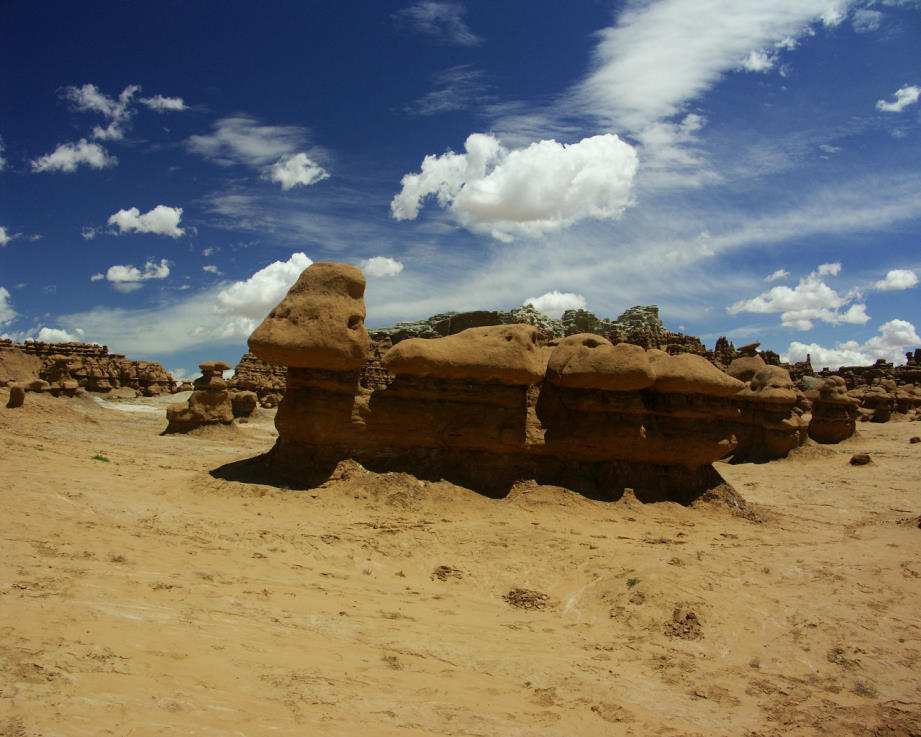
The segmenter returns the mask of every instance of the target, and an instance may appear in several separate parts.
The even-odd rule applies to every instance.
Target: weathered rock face
[[[533,478],[603,494],[619,494],[627,485],[648,498],[688,498],[721,481],[709,464],[732,451],[735,443],[731,427],[738,414],[731,397],[744,387],[700,356],[674,355],[626,344],[615,345],[592,334],[573,335],[551,349],[541,349],[539,328],[523,323],[470,328],[441,338],[400,340],[379,359],[389,380],[369,389],[359,367],[331,370],[325,352],[338,357],[341,348],[308,341],[301,355],[288,339],[284,355],[293,361],[287,371],[287,388],[275,419],[279,437],[269,461],[280,472],[303,484],[320,483],[340,459],[350,457],[375,470],[404,470],[422,477],[449,478],[486,491],[507,490],[515,479]],[[278,356],[270,340],[250,340],[265,355]]]
[[[846,384],[841,377],[830,377],[817,383],[805,394],[812,404],[812,418],[808,427],[808,436],[817,442],[827,444],[837,443],[854,435],[858,413],[859,400],[848,396]]]
[[[255,392],[249,391],[231,391],[230,396],[233,418],[249,417],[253,413],[258,405],[258,398]]]
[[[206,426],[232,426],[234,416],[230,394],[227,389],[227,384],[222,377],[223,371],[231,368],[227,363],[208,361],[199,365],[203,375],[195,380],[193,392],[186,405],[178,403],[167,408],[168,425],[163,434],[186,433]]]
[[[383,357],[383,367],[398,376],[403,375],[452,380],[466,380],[481,383],[496,382],[507,385],[530,385],[543,378],[544,368],[537,342],[537,329],[528,325],[501,325],[481,328],[472,328],[451,336],[434,340],[412,339],[400,342]]]
[[[235,368],[235,373],[228,383],[228,387],[233,391],[252,392],[256,395],[260,404],[275,406],[278,402],[268,398],[283,394],[286,383],[287,367],[270,364],[250,353],[245,353]]]
[[[56,394],[72,392],[71,382],[76,382],[76,387],[95,392],[107,392],[114,388],[129,387],[147,396],[175,392],[176,384],[160,363],[128,360],[122,354],[109,354],[107,347],[80,343],[48,343],[28,342],[22,345],[0,340],[0,383],[14,381],[29,383],[38,378],[48,382],[50,390]]]
[[[365,278],[357,268],[344,264],[317,262],[307,268],[285,297],[249,338],[250,351],[265,362],[293,367],[340,371],[358,370],[368,360],[369,338],[364,325],[365,311],[363,299]]]
[[[807,436],[807,422],[803,416],[803,398],[795,388],[787,371],[777,366],[764,366],[755,373],[744,389],[734,396],[734,405],[739,409],[739,419],[734,428],[738,442],[738,446],[733,456],[735,460],[767,460],[785,457],[790,451],[803,443]]]

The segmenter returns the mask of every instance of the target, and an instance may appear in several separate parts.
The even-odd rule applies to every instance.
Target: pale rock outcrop
[[[179,403],[171,405],[167,408],[168,426],[163,434],[184,433],[210,426],[231,426],[234,418],[230,394],[227,389],[227,384],[221,374],[231,366],[221,361],[205,361],[199,367],[203,375],[195,380],[193,392],[186,405]]]
[[[859,400],[848,395],[845,381],[840,377],[832,376],[815,384],[806,394],[812,405],[812,417],[808,427],[808,436],[817,442],[825,444],[838,443],[852,436],[855,431],[858,414]]]

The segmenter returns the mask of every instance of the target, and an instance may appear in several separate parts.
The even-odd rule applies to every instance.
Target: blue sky
[[[530,300],[550,315],[578,305],[609,318],[636,304],[658,304],[665,326],[713,341],[725,334],[738,345],[756,340],[794,361],[811,352],[815,364],[836,366],[898,357],[921,342],[921,3],[916,0],[679,0],[504,3],[450,0],[350,2],[7,2],[0,2],[0,332],[18,340],[76,338],[191,374],[202,360],[238,361],[249,333],[311,261],[345,261],[365,269],[369,327],[450,310],[510,308]]]

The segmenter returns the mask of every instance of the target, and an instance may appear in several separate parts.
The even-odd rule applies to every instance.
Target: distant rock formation
[[[811,402],[812,415],[808,430],[809,437],[820,443],[837,443],[852,436],[856,428],[859,399],[848,396],[846,384],[841,377],[833,376],[815,383],[805,394]]]
[[[234,376],[229,380],[228,385],[231,390],[255,393],[261,406],[269,408],[276,407],[285,390],[287,371],[285,366],[269,364],[248,351],[243,356],[235,368]]]
[[[159,363],[147,361],[133,361],[120,354],[109,354],[107,346],[78,343],[52,343],[28,342],[19,345],[7,339],[0,341],[0,383],[23,382],[31,384],[36,378],[48,382],[47,390],[57,394],[72,394],[78,387],[93,392],[107,392],[120,387],[128,387],[146,396],[155,396],[176,391],[176,383]]]
[[[380,356],[380,369],[393,378],[374,389],[362,385],[362,369],[375,359],[364,325],[363,276],[347,265],[315,263],[306,270],[286,298],[256,330],[250,340],[251,353],[264,361],[288,361],[287,388],[275,419],[279,437],[269,457],[271,466],[297,483],[312,485],[322,482],[340,460],[350,457],[375,470],[404,470],[421,477],[448,478],[488,492],[506,492],[517,479],[532,478],[611,498],[632,487],[641,498],[688,500],[722,482],[710,463],[735,449],[732,425],[738,415],[732,398],[745,387],[699,355],[673,355],[628,344],[617,345],[594,333],[579,333],[546,345],[540,327],[527,322],[475,325],[458,331],[456,315],[393,333],[399,340]],[[649,310],[630,319],[636,324],[658,314]],[[435,325],[446,335],[422,339]],[[392,342],[391,334],[372,333],[378,342]],[[585,318],[576,314],[573,325]]]
[[[738,418],[732,425],[739,444],[733,456],[733,461],[765,461],[784,457],[793,449],[800,446],[807,438],[808,420],[803,416],[806,405],[804,396],[795,388],[788,372],[781,367],[763,364],[759,366],[760,357],[751,356],[736,359],[731,366],[737,376],[752,374],[744,389],[733,396],[733,402],[739,413]]]
[[[516,324],[528,324],[537,328],[540,339],[544,341],[580,333],[591,333],[601,335],[612,333],[621,336],[637,331],[647,331],[657,334],[665,334],[666,330],[658,314],[658,306],[639,306],[628,309],[615,321],[599,318],[589,311],[582,309],[565,311],[559,320],[551,319],[528,304],[509,311],[482,310],[467,312],[451,312],[434,315],[424,320],[412,322],[400,322],[392,326],[368,331],[373,342],[389,339],[391,346],[410,338],[430,338],[445,337],[475,327]]]
[[[166,410],[168,425],[162,434],[185,433],[213,426],[232,426],[234,416],[230,393],[227,388],[227,383],[222,377],[223,371],[230,369],[229,364],[221,361],[207,361],[198,365],[203,375],[194,381],[194,390],[186,404],[178,403],[171,405]]]

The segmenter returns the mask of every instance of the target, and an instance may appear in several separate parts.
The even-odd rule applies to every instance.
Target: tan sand
[[[761,523],[734,516],[723,506],[594,502],[562,489],[521,484],[505,499],[490,499],[446,483],[425,483],[401,474],[373,475],[349,463],[323,488],[303,492],[238,480],[248,467],[211,471],[270,449],[275,433],[268,412],[232,433],[161,437],[168,399],[121,402],[135,411],[105,408],[91,399],[57,399],[29,394],[23,409],[4,409],[7,390],[0,390],[2,564],[0,575],[0,735],[588,735],[921,735],[921,444],[908,444],[921,423],[862,424],[858,436],[836,447],[805,446],[783,462],[716,466],[763,518]],[[855,451],[870,453],[873,463],[856,468],[847,461]]]

